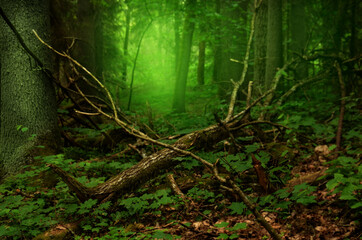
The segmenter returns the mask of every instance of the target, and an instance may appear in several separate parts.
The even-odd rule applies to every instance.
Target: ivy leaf
[[[232,202],[232,204],[228,207],[231,211],[232,210],[231,214],[241,214],[245,211],[243,210],[246,209],[246,205],[244,203],[240,202]]]
[[[224,233],[222,233],[216,238],[219,239],[228,239],[229,237],[229,235]]]
[[[246,153],[250,153],[254,152],[259,148],[259,144],[257,143],[253,143],[255,144],[245,146],[245,151]]]
[[[173,238],[174,237],[170,234],[165,233],[162,231],[155,231],[155,232],[152,236],[152,238],[157,239],[167,239],[172,240]]]
[[[97,202],[97,199],[90,199],[81,204],[80,208],[83,209],[89,209],[93,207]]]
[[[357,189],[355,185],[349,184],[345,187],[344,187],[341,193],[340,199],[343,200],[355,200],[356,198],[353,193],[356,189]]]
[[[222,222],[214,225],[216,226],[214,227],[222,228],[227,226],[230,224],[227,222]]]
[[[235,230],[233,231],[240,230],[242,229],[242,230],[247,228],[247,223],[237,223],[229,230]]]

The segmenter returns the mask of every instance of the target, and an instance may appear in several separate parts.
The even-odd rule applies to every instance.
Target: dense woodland
[[[362,139],[361,92],[362,2],[356,0],[63,0],[0,0],[0,239],[358,239],[362,239],[361,223],[362,215]]]

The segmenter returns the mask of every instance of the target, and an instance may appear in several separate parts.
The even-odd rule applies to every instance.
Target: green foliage
[[[228,208],[231,210],[231,214],[236,214],[240,215],[244,213],[247,208],[245,204],[242,202],[232,202],[230,206]]]
[[[229,227],[228,228],[229,224],[228,222],[223,222],[213,225],[218,228],[226,228],[224,229],[228,230],[228,234],[226,233],[222,233],[216,238],[219,239],[236,239],[240,236],[235,232],[239,230],[243,230],[247,229],[247,224],[245,223],[236,223],[233,227]]]
[[[307,183],[302,183],[302,184],[294,186],[294,190],[292,192],[290,199],[295,201],[304,205],[307,205],[312,203],[316,203],[315,196],[311,195],[317,188],[318,187],[308,185]]]
[[[350,208],[355,209],[360,216],[362,213],[362,197],[361,193],[362,187],[360,183],[362,176],[362,169],[361,162],[351,157],[345,156],[340,156],[335,160],[325,163],[331,165],[327,171],[328,175],[331,179],[327,182],[326,186],[329,190],[333,190],[332,194],[340,193],[339,199],[343,200],[347,202]]]

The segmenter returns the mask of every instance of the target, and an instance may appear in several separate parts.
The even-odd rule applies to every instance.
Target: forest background
[[[360,239],[361,195],[361,53],[362,39],[360,10],[362,3],[356,0],[320,0],[316,1],[288,0],[184,0],[30,0],[0,0],[0,94],[0,178],[0,236],[6,239],[265,239]]]

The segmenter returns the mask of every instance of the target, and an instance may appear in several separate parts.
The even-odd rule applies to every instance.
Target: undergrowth
[[[139,162],[139,156],[129,154],[110,160],[104,157],[104,153],[93,149],[83,149],[75,147],[67,147],[62,154],[39,157],[35,160],[36,164],[26,167],[22,173],[8,179],[0,185],[0,239],[31,239],[38,236],[52,228],[72,223],[76,226],[67,233],[71,239],[176,239],[184,237],[182,230],[170,230],[176,227],[188,231],[193,223],[207,221],[210,226],[209,236],[218,239],[236,239],[240,237],[241,232],[250,227],[247,222],[229,222],[228,217],[250,215],[250,211],[241,200],[224,189],[197,160],[187,157],[179,157],[180,165],[151,180],[141,188],[118,197],[115,202],[98,202],[92,199],[81,203],[63,181],[56,178],[46,164],[55,164],[70,174],[87,187],[93,187]],[[337,122],[336,118],[329,119],[328,114],[321,114],[318,110],[296,102],[291,102],[274,111],[278,112],[274,121],[289,127],[284,131],[274,136],[274,140],[264,143],[252,137],[236,138],[237,144],[243,148],[235,152],[235,146],[226,141],[220,143],[206,151],[197,152],[199,156],[214,164],[218,161],[220,168],[220,174],[230,174],[249,196],[251,201],[257,204],[257,208],[262,211],[275,214],[281,219],[289,219],[292,213],[304,206],[311,207],[323,207],[332,202],[336,207],[344,209],[350,213],[350,220],[357,223],[362,214],[361,188],[362,168],[360,159],[361,151],[360,116],[352,118],[354,111],[353,102],[349,105],[350,113],[346,116],[345,141],[345,151],[333,152],[335,146],[333,142]],[[171,114],[154,120],[155,128],[160,135],[185,134],[210,125],[213,121],[211,112],[209,115]],[[334,157],[321,161],[319,167],[326,169],[326,175],[313,182],[288,185],[289,181],[297,177],[293,171],[310,162],[314,157],[313,148],[322,144],[328,145]],[[255,156],[267,173],[273,190],[265,194],[257,183],[251,155]],[[182,199],[171,191],[164,176],[172,171],[187,199]],[[89,129],[71,129],[88,137],[95,137],[102,133]],[[332,105],[326,104],[327,113],[335,110]],[[257,115],[260,109],[256,109],[251,115]],[[119,146],[113,152],[119,152],[123,148]],[[262,125],[265,130],[270,126]],[[152,148],[144,150],[150,152]]]

